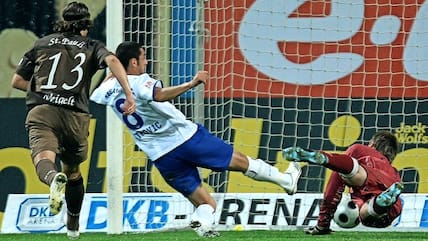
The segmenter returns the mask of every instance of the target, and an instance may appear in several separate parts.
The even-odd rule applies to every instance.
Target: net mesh
[[[149,64],[147,72],[155,78],[161,79],[168,85],[175,85],[190,80],[197,70],[204,68],[210,72],[210,80],[204,88],[202,98],[198,97],[198,90],[192,90],[174,100],[174,104],[190,119],[201,122],[215,135],[232,144],[234,148],[250,156],[261,159],[283,170],[288,164],[281,158],[281,150],[285,147],[298,145],[307,148],[336,152],[341,152],[354,143],[366,143],[377,130],[389,130],[396,134],[402,146],[402,151],[397,157],[393,165],[400,171],[407,193],[428,193],[428,170],[426,166],[428,137],[426,130],[428,104],[426,99],[428,92],[427,44],[428,32],[424,26],[427,22],[426,14],[428,7],[424,1],[358,1],[354,0],[318,1],[253,0],[239,1],[216,0],[204,1],[135,1],[125,0],[124,4],[125,14],[125,39],[139,42],[146,47]],[[167,185],[149,160],[135,146],[129,134],[125,132],[125,192],[176,192]],[[201,169],[204,184],[211,192],[266,193],[284,193],[281,189],[271,184],[255,182],[239,173],[217,173]],[[322,167],[305,164],[298,188],[299,193],[323,193],[330,172]]]

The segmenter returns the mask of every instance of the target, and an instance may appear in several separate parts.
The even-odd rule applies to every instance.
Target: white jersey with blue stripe
[[[135,113],[126,116],[122,114],[123,110],[120,107],[124,102],[126,98],[122,88],[116,79],[111,79],[104,82],[92,93],[90,99],[97,103],[111,106],[119,118],[124,122],[131,132],[138,147],[153,161],[164,155],[183,143],[194,135],[197,129],[197,125],[191,121],[186,119],[182,112],[169,102],[158,102],[154,100],[154,92],[155,88],[162,88],[162,81],[151,78],[147,73],[140,75],[128,75],[129,84],[134,94],[137,107]]]

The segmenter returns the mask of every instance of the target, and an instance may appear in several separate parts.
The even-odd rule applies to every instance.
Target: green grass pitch
[[[202,238],[197,236],[193,231],[186,230],[184,231],[174,231],[143,233],[129,233],[117,235],[109,235],[105,233],[83,233],[79,240],[98,241],[185,241],[206,240],[231,241],[269,241],[292,240],[300,241],[331,240],[370,240],[381,241],[402,240],[411,241],[428,240],[428,230],[425,232],[336,232],[329,235],[317,236],[305,235],[302,230],[294,231],[233,231],[222,231],[220,237],[212,238]],[[36,234],[0,234],[0,241],[57,241],[68,240],[65,234]]]

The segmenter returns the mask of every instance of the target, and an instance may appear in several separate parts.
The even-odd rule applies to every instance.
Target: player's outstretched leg
[[[285,172],[284,173],[284,174],[289,176],[291,181],[288,181],[281,185],[289,195],[292,195],[296,193],[297,191],[297,186],[299,178],[301,174],[301,168],[299,164],[295,162],[290,162],[289,166]]]
[[[64,173],[60,172],[58,172],[54,177],[52,182],[50,185],[50,189],[49,202],[50,212],[55,215],[59,213],[61,210],[63,203],[63,195],[65,191],[65,187],[67,182],[67,177]]]
[[[243,174],[255,180],[261,181],[265,181],[269,182],[274,183],[282,187],[287,193],[291,195],[295,193],[297,189],[297,183],[301,173],[300,165],[294,162],[290,162],[288,169],[284,172],[280,172],[278,168],[267,163],[259,159],[252,159],[251,157],[247,157],[248,163],[248,169]]]
[[[290,148],[285,148],[282,153],[283,156],[285,160],[292,161],[303,162],[307,162],[315,164],[322,165],[327,163],[328,159],[324,154],[318,151],[315,151],[306,149],[299,147],[288,147]]]
[[[391,206],[396,202],[398,197],[401,193],[404,187],[402,183],[398,182],[397,182],[395,183],[394,183],[386,190],[380,194],[376,197],[376,204],[382,207],[387,207]]]

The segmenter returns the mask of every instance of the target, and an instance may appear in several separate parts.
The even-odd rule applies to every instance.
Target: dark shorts
[[[217,137],[208,132],[204,127],[198,125],[198,130],[190,139],[162,157],[154,161],[154,164],[158,169],[160,173],[168,184],[186,197],[193,193],[202,181],[197,167],[201,167],[215,171],[224,171],[228,169],[233,155],[233,147]]]
[[[51,105],[40,105],[32,108],[28,113],[26,120],[26,127],[29,137],[29,141],[32,159],[41,152],[47,150],[55,152],[65,164],[75,166],[87,159],[88,146],[88,142],[87,138],[89,133],[90,114],[72,111],[64,108]]]

